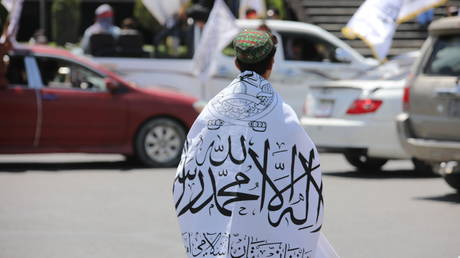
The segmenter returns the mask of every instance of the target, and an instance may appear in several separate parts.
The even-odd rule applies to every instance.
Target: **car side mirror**
[[[352,63],[353,60],[351,54],[345,50],[341,48],[337,48],[335,51],[335,59],[340,62],[345,63]]]
[[[106,88],[108,91],[113,93],[114,92],[119,88],[118,82],[113,79],[109,77],[108,77],[106,78],[105,79],[105,84]]]

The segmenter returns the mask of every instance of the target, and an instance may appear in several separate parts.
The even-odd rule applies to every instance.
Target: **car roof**
[[[44,45],[34,45],[16,44],[13,48],[13,53],[17,54],[26,55],[38,55],[53,56],[71,60],[75,61],[88,67],[106,76],[110,76],[121,82],[122,82],[126,85],[135,86],[134,84],[124,79],[116,73],[111,71],[105,67],[101,65],[96,63],[87,57],[76,55],[65,49],[56,47],[52,47]]]
[[[28,55],[32,54],[43,55],[55,56],[72,60],[76,61],[92,68],[106,74],[111,73],[107,69],[100,65],[85,57],[75,55],[69,51],[61,48],[56,47],[52,47],[44,45],[31,45],[18,44],[14,46],[13,53],[20,54]]]
[[[459,16],[455,16],[453,17],[448,17],[442,18],[431,23],[428,30],[429,30],[430,35],[436,35],[434,36],[453,34],[460,34],[460,18]]]
[[[345,49],[358,59],[362,60],[366,59],[362,55],[343,41],[331,33],[327,31],[316,25],[303,22],[282,20],[272,20],[250,19],[238,19],[236,22],[240,28],[258,28],[260,25],[265,24],[271,29],[277,31],[303,33],[307,32],[318,36],[331,42],[344,49]]]

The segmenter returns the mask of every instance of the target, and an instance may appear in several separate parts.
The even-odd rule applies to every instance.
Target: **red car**
[[[187,132],[198,114],[196,109],[197,99],[180,94],[154,89],[139,88],[104,68],[84,58],[76,56],[65,50],[41,46],[19,46],[9,56],[7,71],[8,87],[0,88],[0,154],[31,153],[68,153],[73,152],[96,153],[117,153],[141,160],[145,165],[160,167],[172,166],[178,163]]]

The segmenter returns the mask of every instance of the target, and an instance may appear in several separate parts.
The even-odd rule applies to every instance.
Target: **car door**
[[[418,137],[429,139],[446,140],[453,140],[460,141],[460,39],[460,34],[441,36],[435,40],[433,45],[426,56],[422,69],[416,77],[411,88],[410,103],[410,108],[412,128]]]
[[[5,152],[13,152],[26,149],[31,149],[36,138],[37,132],[37,120],[39,117],[39,113],[37,98],[37,90],[29,86],[29,80],[26,65],[25,56],[21,55],[10,55],[7,64],[7,69],[6,73],[9,84],[4,88],[0,88],[0,149]]]
[[[106,87],[104,75],[72,60],[51,56],[37,56],[36,60],[39,67],[43,84],[41,91],[41,100],[43,104],[43,120],[40,141],[40,145],[46,147],[68,147],[72,150],[80,148],[91,147],[95,148],[120,145],[124,139],[127,122],[127,108],[124,94],[111,93]]]

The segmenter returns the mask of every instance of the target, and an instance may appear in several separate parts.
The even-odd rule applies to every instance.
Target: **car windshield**
[[[460,36],[456,35],[451,35],[447,36],[443,36],[439,37],[434,46],[432,54],[427,64],[424,73],[431,75],[454,76],[460,76]]]
[[[412,65],[419,54],[419,52],[415,51],[411,52],[405,54],[399,55],[391,59],[385,63],[375,68],[368,71],[361,75],[358,79],[369,80],[392,80],[396,81],[405,79],[409,72]]]
[[[101,72],[103,73],[110,76],[116,80],[124,84],[128,85],[132,87],[137,87],[137,84],[134,82],[125,78],[122,74],[122,73],[113,68],[104,66],[99,64],[95,62],[91,59],[83,55],[83,54],[80,50],[76,49],[75,49],[70,52],[75,55],[73,56],[80,62],[92,68],[90,69],[97,70],[100,74]]]

